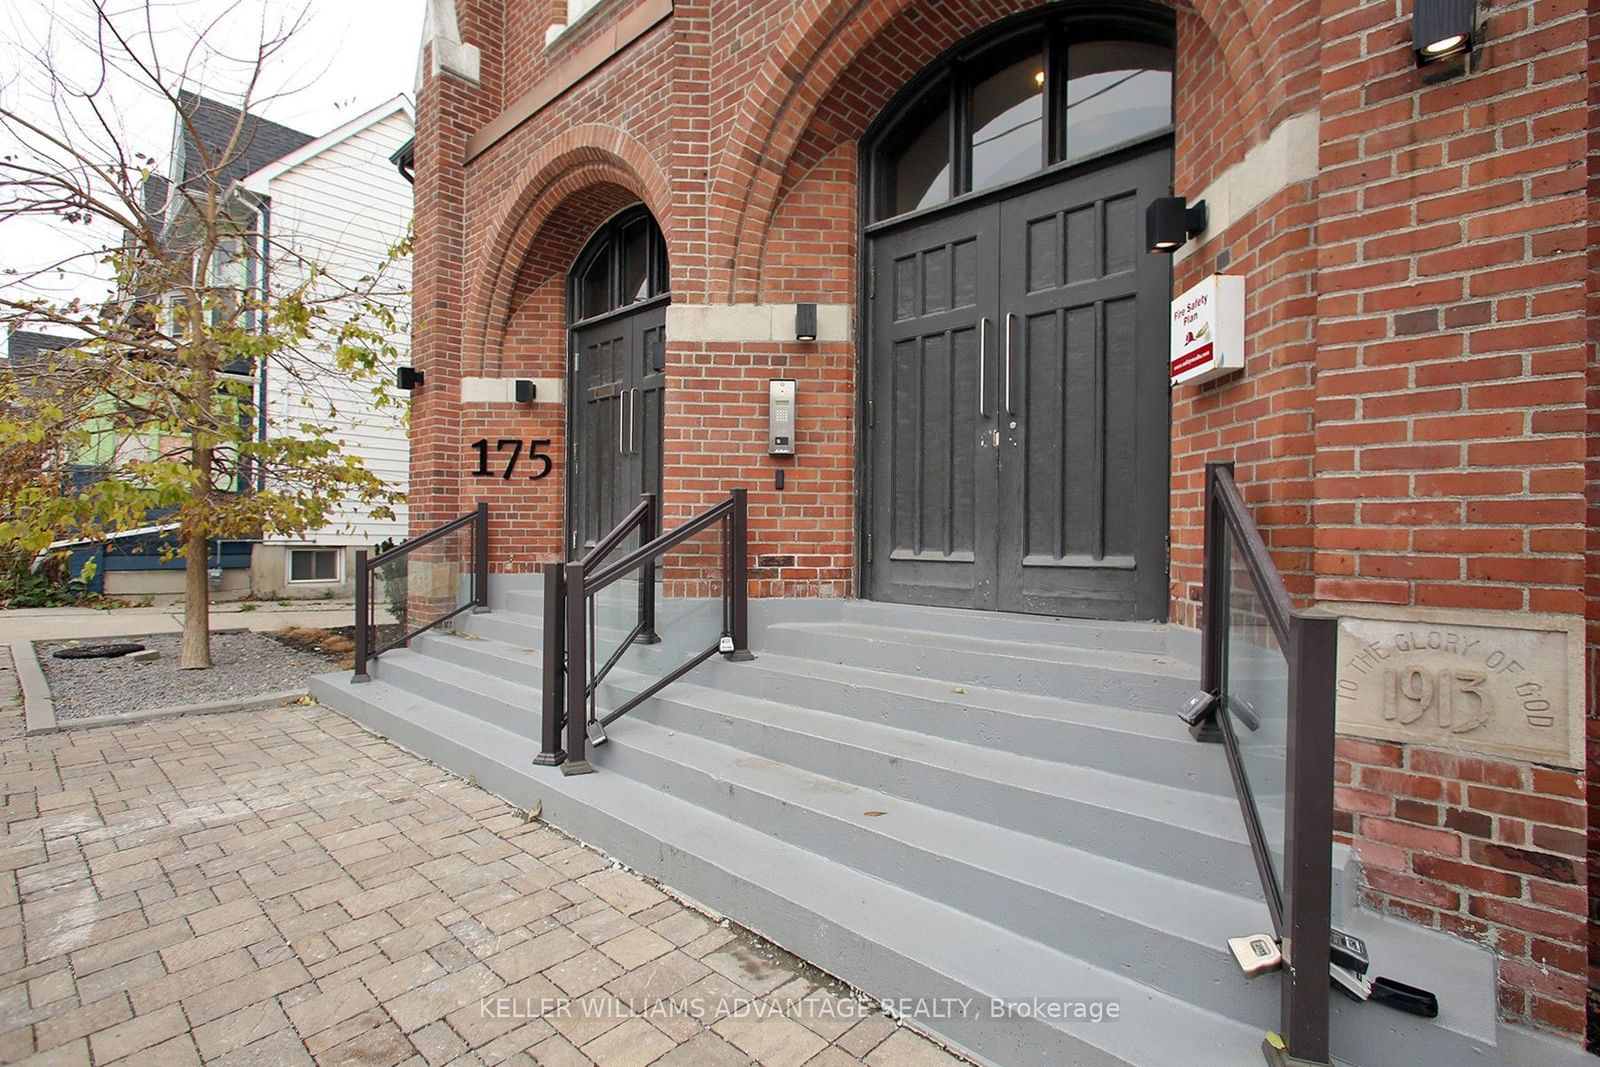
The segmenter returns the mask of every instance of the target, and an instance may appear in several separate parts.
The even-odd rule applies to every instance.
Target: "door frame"
[[[563,373],[565,408],[563,423],[565,437],[561,544],[563,559],[573,559],[577,551],[576,540],[581,525],[578,514],[578,464],[574,462],[580,410],[576,362],[577,336],[582,329],[671,305],[669,250],[658,222],[643,202],[637,202],[615,212],[596,225],[564,275],[565,361]],[[621,231],[641,217],[648,219],[660,241],[660,247],[651,251],[649,268],[653,280],[659,271],[660,292],[633,303],[620,305],[608,311],[583,318],[578,317],[580,280],[586,267]],[[657,454],[664,466],[664,418],[660,427]],[[620,270],[614,258],[611,272],[615,282]]]
[[[1045,187],[1097,168],[1164,147],[1176,157],[1174,124],[1139,138],[1081,157],[1052,164],[1035,173],[1013,181],[953,197],[942,204],[881,220],[873,218],[884,195],[884,171],[879,159],[894,128],[907,114],[927,106],[926,97],[964,60],[1000,45],[1007,37],[1068,24],[1114,39],[1120,36],[1161,41],[1173,50],[1175,64],[1179,61],[1172,9],[1135,0],[1114,6],[1090,3],[1065,11],[1049,8],[1015,14],[958,43],[911,78],[890,100],[859,141],[857,187],[857,286],[855,314],[856,441],[854,471],[856,489],[855,546],[852,581],[857,596],[865,598],[870,588],[868,550],[874,504],[871,466],[873,443],[869,420],[870,386],[873,356],[870,308],[878,266],[872,258],[872,237]],[[1171,442],[1169,405],[1167,411],[1168,431],[1160,445],[1170,480],[1166,486],[1169,531],[1162,541],[1168,546],[1158,562],[1163,589],[1170,584],[1170,492]]]

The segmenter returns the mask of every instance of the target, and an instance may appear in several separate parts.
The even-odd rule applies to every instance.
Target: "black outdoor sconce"
[[[1473,47],[1476,24],[1476,0],[1414,0],[1413,20],[1413,43],[1419,67],[1448,58],[1469,53]]]
[[[536,395],[536,385],[532,380],[516,379],[514,387],[514,399],[517,404],[530,404],[534,402]]]
[[[1190,206],[1184,196],[1169,196],[1154,199],[1149,205],[1146,214],[1146,230],[1148,250],[1153,253],[1173,253],[1191,237],[1205,230],[1207,223],[1207,209],[1205,200],[1201,200]]]
[[[399,390],[406,391],[411,391],[424,384],[424,371],[417,370],[410,366],[399,366],[396,373],[396,385]]]
[[[817,340],[818,332],[818,308],[816,303],[797,303],[795,332],[797,341],[813,342]]]

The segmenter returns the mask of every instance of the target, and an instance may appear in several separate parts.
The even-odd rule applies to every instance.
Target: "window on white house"
[[[214,250],[207,274],[208,298],[211,307],[211,321],[213,326],[237,326],[248,330],[253,329],[253,313],[248,309],[241,315],[237,314],[241,305],[245,304],[253,281],[253,265],[250,245],[241,238],[222,238]]]
[[[181,339],[187,336],[189,324],[189,302],[186,295],[180,293],[168,294],[165,300],[170,336],[175,339]]]
[[[341,552],[337,549],[291,549],[289,555],[289,582],[335,582],[339,580],[340,558]]]

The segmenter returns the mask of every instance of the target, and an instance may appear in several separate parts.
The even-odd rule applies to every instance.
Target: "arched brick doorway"
[[[1131,5],[1118,16],[1061,9],[1015,17],[961,43],[912,81],[862,141],[863,374],[862,389],[864,591],[876,600],[1109,619],[1155,619],[1166,615],[1168,410],[1165,344],[1171,261],[1144,251],[1143,209],[1171,189],[1173,20],[1168,10]]]
[[[666,378],[666,309],[671,300],[667,251],[661,229],[642,203],[624,210],[596,229],[574,262],[567,281],[569,463],[568,552],[581,552],[615,526],[646,492],[660,493],[662,482],[662,435]]]

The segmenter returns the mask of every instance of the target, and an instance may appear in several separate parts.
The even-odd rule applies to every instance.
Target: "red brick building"
[[[1581,681],[1559,687],[1559,723],[1594,722],[1600,610],[1600,166],[1600,12],[1574,0],[1478,0],[1466,54],[1419,63],[1411,0],[1134,3],[1010,0],[598,0],[570,20],[565,0],[434,0],[419,76],[414,362],[427,383],[414,394],[411,515],[415,534],[489,501],[494,571],[529,572],[604,532],[642,491],[659,490],[669,526],[741,488],[749,489],[753,596],[892,600],[984,611],[1199,624],[1205,463],[1227,460],[1296,602],[1416,628],[1535,626],[1567,660],[1587,649]],[[1592,829],[1581,743],[1554,756],[1352,728],[1338,741],[1336,833],[1355,847],[1365,905],[1492,948],[1502,1019],[1580,1039],[1591,995]],[[1244,279],[1244,369],[1200,384],[1168,385],[1168,301],[1216,273]],[[1147,207],[1171,193],[1207,204],[1205,223],[1173,255],[1148,252]],[[474,441],[537,441],[552,463],[545,479],[477,477]],[[797,383],[793,455],[768,454],[768,380]],[[797,308],[815,304],[814,340],[797,339]],[[538,382],[532,405],[512,402],[514,379]]]

